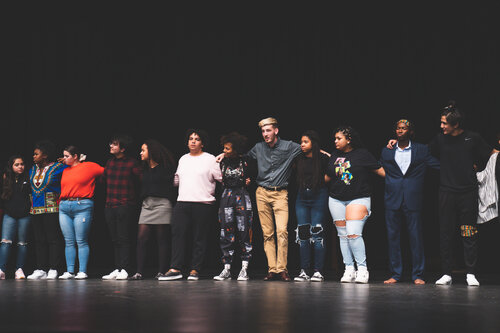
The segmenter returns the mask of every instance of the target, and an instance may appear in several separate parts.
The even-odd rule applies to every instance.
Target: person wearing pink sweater
[[[188,237],[192,237],[192,254],[190,272],[187,279],[192,281],[198,279],[206,251],[209,222],[208,220],[212,215],[216,199],[214,195],[215,193],[216,182],[222,180],[221,170],[214,155],[202,151],[204,147],[208,142],[208,135],[204,130],[188,129],[186,137],[189,152],[180,158],[174,178],[174,185],[179,186],[177,202],[174,208],[171,225],[172,231],[172,259],[170,269],[164,276],[157,278],[162,281],[182,279],[182,271],[186,262],[186,246],[188,242]],[[192,234],[188,234],[188,230],[192,230]]]

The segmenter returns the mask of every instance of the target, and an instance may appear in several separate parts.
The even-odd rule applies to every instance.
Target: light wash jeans
[[[25,261],[27,250],[27,235],[31,218],[31,216],[28,216],[20,218],[14,218],[6,214],[4,214],[2,226],[2,232],[0,248],[0,270],[5,271],[11,248],[14,241],[17,237],[17,256],[16,269],[23,268]]]
[[[71,273],[75,273],[75,265],[78,246],[79,271],[86,273],[89,254],[88,238],[93,212],[94,202],[90,199],[83,199],[74,201],[64,200],[61,201],[59,207],[59,219],[60,225],[65,241],[65,252],[67,268],[67,271]]]
[[[339,221],[346,221],[346,226],[342,227],[336,226],[339,238],[340,247],[345,266],[354,266],[355,261],[357,266],[367,266],[366,261],[366,255],[365,244],[362,235],[364,225],[371,212],[371,202],[370,197],[359,198],[354,200],[342,201],[329,197],[328,205],[334,222]],[[351,204],[360,204],[365,206],[368,212],[368,214],[361,220],[346,220],[345,211],[346,213],[346,207]],[[356,235],[356,237],[348,237],[348,235]]]

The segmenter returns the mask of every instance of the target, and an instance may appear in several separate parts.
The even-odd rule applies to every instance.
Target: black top
[[[329,195],[334,198],[342,201],[351,200],[358,198],[367,197],[371,196],[371,187],[369,183],[369,176],[370,172],[381,167],[379,163],[369,151],[363,148],[358,148],[346,153],[337,150],[332,153],[328,163],[327,174],[331,178],[329,190]]]
[[[458,192],[464,192],[477,189],[477,183],[476,172],[474,169],[474,165],[478,166],[478,170],[483,169],[490,155],[491,149],[481,137],[479,134],[466,130],[462,134],[455,136],[439,134],[431,141],[430,145],[431,154],[439,158],[441,163],[440,176],[440,189],[445,191]]]
[[[174,186],[173,181],[175,170],[173,169],[168,169],[162,166],[158,165],[153,168],[148,168],[144,170],[142,178],[142,183],[141,196],[143,199],[150,196],[155,197],[166,198],[172,201],[175,200],[176,195]]]
[[[14,218],[18,219],[29,215],[30,207],[31,206],[29,197],[31,190],[30,184],[27,178],[21,181],[21,179],[14,183],[13,182],[12,195],[10,200],[4,200],[4,207],[5,213]]]
[[[250,177],[248,158],[244,157],[236,157],[234,158],[225,158],[220,162],[220,166],[222,174],[222,184],[224,188],[238,188],[246,186],[246,179]]]
[[[303,183],[299,184],[299,189],[314,189],[314,184],[313,174],[314,170],[313,159],[308,157],[302,154],[297,157],[297,167],[299,168],[299,164],[302,164],[303,177],[297,177],[303,179]],[[329,158],[326,154],[320,153],[320,163],[321,173],[320,171],[321,177],[320,188],[325,186],[324,176],[327,172]],[[300,173],[300,169],[296,170]]]

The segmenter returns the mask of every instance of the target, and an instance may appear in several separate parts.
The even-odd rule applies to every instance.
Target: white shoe
[[[5,274],[0,268],[0,280],[5,280]]]
[[[84,272],[78,272],[74,278],[78,280],[80,280],[87,279],[88,277],[88,275]]]
[[[322,282],[324,281],[324,277],[322,275],[319,271],[317,271],[312,275],[311,280],[313,282]]]
[[[51,269],[50,269],[47,274],[46,280],[47,279],[48,279],[52,280],[57,279],[58,274],[57,270]]]
[[[232,279],[231,278],[230,270],[225,267],[218,276],[214,276],[213,279],[219,281],[228,280]]]
[[[304,269],[301,269],[301,270],[298,276],[294,278],[294,281],[299,282],[305,282],[310,281],[310,277],[307,274]]]
[[[354,268],[354,266],[346,266],[343,276],[341,278],[340,282],[345,283],[353,283],[355,280],[356,276],[356,272]]]
[[[15,273],[15,279],[18,280],[25,279],[26,277],[22,269],[23,268],[18,268]]]
[[[452,277],[446,274],[439,279],[434,283],[437,285],[451,285],[452,283]]]
[[[468,286],[479,286],[480,284],[478,280],[476,278],[474,274],[467,274],[466,277],[466,279]]]
[[[35,270],[32,274],[27,277],[28,280],[35,280],[46,279],[47,277],[47,273],[45,271],[41,270]]]
[[[121,272],[117,269],[116,269],[110,273],[111,274],[105,275],[101,278],[104,280],[112,280],[116,279],[118,275]]]
[[[238,276],[237,281],[248,281],[249,279],[248,273],[247,272],[247,268],[244,266],[243,266],[240,271]]]
[[[360,266],[359,268],[358,266],[358,271],[356,271],[355,278],[355,283],[360,283],[364,284],[368,283],[369,277],[369,273],[366,267]]]
[[[57,279],[65,280],[74,279],[75,277],[75,275],[69,272],[65,272]]]
[[[128,272],[126,270],[122,269],[116,276],[116,280],[127,280],[129,275],[128,276]]]

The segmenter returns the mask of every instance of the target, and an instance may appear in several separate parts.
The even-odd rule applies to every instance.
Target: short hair
[[[267,125],[273,125],[274,127],[278,127],[278,122],[275,118],[271,117],[267,117],[269,118],[262,119],[258,124],[259,127],[261,128]]]
[[[201,129],[197,129],[191,128],[186,131],[185,142],[189,141],[189,137],[194,133],[198,135],[200,138],[202,143],[205,147],[209,145],[209,137],[208,133],[205,130]]]
[[[120,149],[124,149],[125,152],[129,152],[128,151],[133,143],[133,139],[129,136],[127,135],[117,134],[119,135],[115,135],[111,138],[110,143],[118,143]]]
[[[460,128],[464,128],[463,127],[465,120],[465,114],[456,107],[456,102],[454,101],[449,101],[447,105],[443,109],[441,113],[441,116],[445,116],[446,120],[450,125],[454,126],[458,124],[459,129]]]
[[[238,154],[243,154],[244,151],[246,147],[247,141],[247,137],[244,136],[237,132],[232,132],[228,134],[221,137],[220,141],[221,145],[223,145],[227,143],[231,143],[232,145],[233,150]]]
[[[406,119],[401,119],[397,121],[394,126],[394,130],[397,130],[397,125],[398,127],[399,123],[402,123],[407,126],[409,131],[410,131],[410,138],[413,139],[415,134],[414,132],[415,132],[414,126],[413,122],[410,121]]]

